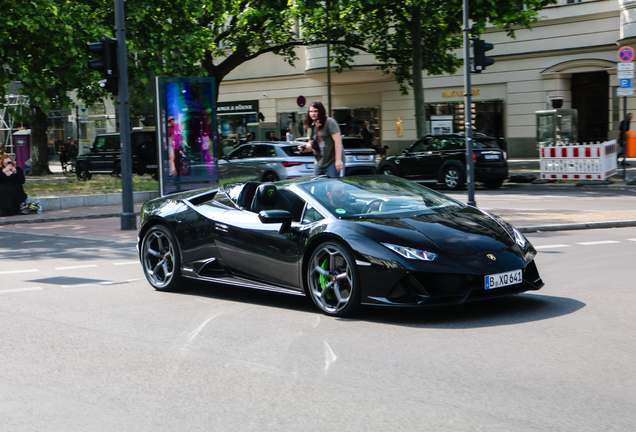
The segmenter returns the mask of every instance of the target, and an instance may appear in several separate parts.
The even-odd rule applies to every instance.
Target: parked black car
[[[462,188],[466,180],[466,164],[465,139],[463,134],[429,134],[415,142],[400,155],[383,158],[378,165],[378,172],[388,175],[394,175],[411,179],[436,181],[444,184],[448,189],[455,190]],[[475,181],[484,183],[486,187],[494,189],[499,188],[508,176],[507,153],[499,148],[495,139],[482,134],[474,134],[473,139],[473,157],[475,168]]]
[[[76,165],[76,173],[78,180],[89,180],[93,173],[120,175],[121,171],[121,145],[119,133],[111,133],[97,135],[89,153],[79,156]],[[131,131],[132,173],[140,175],[147,174],[156,175],[158,167],[156,131]]]

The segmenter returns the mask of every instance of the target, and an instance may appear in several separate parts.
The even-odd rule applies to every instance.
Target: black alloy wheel
[[[86,164],[82,162],[78,162],[76,168],[76,176],[79,181],[84,181],[92,179],[92,175],[88,169],[87,165]]]
[[[156,225],[149,230],[144,237],[141,248],[141,258],[143,270],[146,277],[149,282],[156,290],[163,291],[174,291],[179,289],[182,283],[182,277],[180,271],[180,261],[178,245],[173,235],[167,227],[162,225]]]
[[[333,242],[327,242],[322,244],[314,251],[309,260],[306,275],[307,292],[315,304],[324,314],[332,316],[345,316],[353,314],[359,307],[361,297],[355,262],[348,251],[343,245]]]

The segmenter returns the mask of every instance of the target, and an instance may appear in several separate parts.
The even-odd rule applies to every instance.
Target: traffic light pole
[[[465,80],[465,88],[464,119],[466,147],[466,158],[467,176],[468,196],[467,205],[476,206],[475,195],[474,169],[473,154],[472,112],[471,75],[470,57],[469,14],[469,7],[468,0],[463,0],[464,16],[463,20],[465,61],[465,68],[464,72]]]
[[[121,151],[121,167],[122,199],[121,230],[136,230],[136,216],[134,212],[132,180],[132,159],[130,125],[130,112],[128,86],[126,37],[125,32],[125,21],[124,4],[123,0],[115,0],[115,10],[117,49],[117,59],[119,75],[118,78],[118,90],[120,137],[122,146]]]

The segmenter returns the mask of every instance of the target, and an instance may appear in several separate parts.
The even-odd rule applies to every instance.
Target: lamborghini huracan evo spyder
[[[155,289],[174,291],[184,287],[189,279],[309,296],[324,314],[336,316],[350,315],[361,305],[412,307],[461,304],[466,301],[485,299],[540,289],[543,285],[534,260],[537,251],[520,232],[504,221],[477,208],[465,205],[440,193],[398,177],[380,175],[336,178],[297,179],[273,183],[248,182],[174,194],[146,202],[141,211],[138,249],[145,276]]]

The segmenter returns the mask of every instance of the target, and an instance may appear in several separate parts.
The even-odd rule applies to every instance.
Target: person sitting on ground
[[[25,202],[27,197],[23,187],[25,180],[23,169],[17,166],[10,155],[6,154],[1,158],[0,169],[0,216],[15,215],[20,213],[21,204]]]

